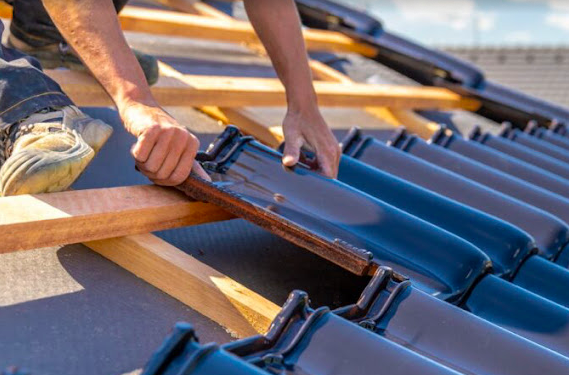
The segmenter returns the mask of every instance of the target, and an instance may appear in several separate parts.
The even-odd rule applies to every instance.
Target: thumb
[[[282,161],[283,165],[288,167],[292,167],[297,164],[299,160],[300,154],[301,143],[297,141],[285,142],[284,155]]]
[[[210,182],[212,181],[210,176],[205,171],[197,161],[194,161],[192,168],[191,173],[196,175],[202,179],[203,179]]]

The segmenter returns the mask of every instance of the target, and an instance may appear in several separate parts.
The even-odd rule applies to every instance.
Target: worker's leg
[[[74,55],[53,23],[43,5],[41,0],[12,0],[7,1],[13,5],[13,18],[10,28],[10,35],[8,39],[8,45],[35,57],[40,60],[43,67],[49,69],[63,66],[71,69],[78,70],[84,69],[80,60]],[[152,56],[135,50],[134,52],[150,84],[155,83],[158,78],[158,67],[156,58]],[[119,11],[125,6],[128,0],[114,0],[115,8]]]
[[[66,189],[80,174],[111,134],[112,128],[98,120],[91,119],[80,112],[62,91],[59,86],[42,72],[38,61],[15,50],[0,45],[0,196],[7,195],[46,192]],[[0,22],[0,36],[4,30]]]

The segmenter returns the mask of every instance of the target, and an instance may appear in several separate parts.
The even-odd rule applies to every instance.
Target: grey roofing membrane
[[[81,245],[73,245],[60,248],[43,249],[0,255],[0,367],[18,365],[29,370],[34,374],[119,374],[128,373],[141,368],[175,323],[182,320],[191,322],[198,328],[203,340],[227,342],[231,337],[218,325]]]

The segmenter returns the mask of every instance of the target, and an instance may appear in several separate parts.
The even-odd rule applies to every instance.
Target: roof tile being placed
[[[284,168],[281,163],[282,155],[249,137],[242,137],[234,127],[229,127],[199,158],[215,183],[209,183],[196,178],[189,178],[181,188],[192,197],[209,201],[218,205],[332,261],[345,268],[359,274],[367,273],[378,265],[389,266],[411,278],[419,289],[445,300],[456,300],[469,290],[477,279],[489,270],[490,260],[480,249],[452,234],[338,181],[326,178],[300,164],[291,169]]]

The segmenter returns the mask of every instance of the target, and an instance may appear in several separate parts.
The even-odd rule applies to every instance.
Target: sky
[[[446,46],[463,45],[468,46],[479,45],[492,46],[529,45],[550,46],[569,45],[569,0],[340,0],[348,5],[368,10],[382,21],[386,29],[429,45]]]

